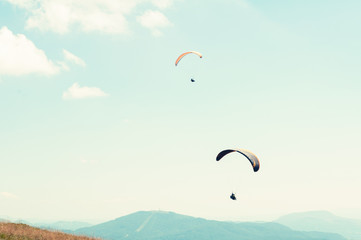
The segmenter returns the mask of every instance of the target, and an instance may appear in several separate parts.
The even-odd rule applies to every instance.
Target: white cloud
[[[59,72],[61,68],[48,59],[43,50],[38,49],[33,42],[26,38],[26,36],[22,34],[14,34],[6,27],[2,27],[0,30],[0,75],[10,75],[17,76],[35,73],[40,74],[47,75],[51,75],[55,74]]]
[[[68,90],[63,93],[63,99],[79,99],[88,98],[99,97],[108,96],[108,94],[104,92],[100,89],[95,87],[80,87],[78,83],[74,83]]]
[[[142,15],[137,17],[138,22],[143,26],[151,30],[152,34],[155,36],[159,36],[163,33],[158,29],[161,28],[172,26],[172,25],[165,15],[158,11],[148,10]]]
[[[18,198],[16,195],[8,192],[1,192],[1,194],[0,192],[1,196],[6,197],[4,198],[14,199]]]
[[[63,70],[68,71],[70,70],[69,66],[65,63],[67,62],[62,61],[58,61],[56,62],[59,67]]]
[[[173,1],[171,0],[152,0],[152,3],[157,7],[161,9],[163,9],[167,8],[171,6]]]
[[[87,165],[93,165],[98,163],[98,160],[94,159],[90,159],[81,157],[80,159],[79,159],[82,164]]]
[[[33,8],[37,6],[37,0],[6,0],[10,3],[14,5],[16,5],[23,8]]]
[[[42,31],[53,31],[62,34],[64,34],[70,31],[72,27],[76,27],[85,32],[91,32],[95,31],[110,34],[126,34],[130,32],[127,18],[137,6],[150,2],[155,6],[161,9],[164,9],[170,6],[174,0],[5,0],[10,3],[26,10],[29,16],[26,22],[26,29],[38,29]],[[159,30],[153,29],[156,34],[159,34]]]
[[[86,66],[85,62],[80,58],[75,55],[64,49],[63,50],[63,54],[66,60],[70,61],[70,62],[81,66],[84,67]]]
[[[36,28],[45,31],[53,31],[59,33],[67,33],[73,25],[77,25],[81,30],[86,32],[97,31],[104,32],[110,34],[123,34],[128,32],[128,24],[124,15],[130,12],[130,11],[134,6],[136,1],[130,1],[92,0],[39,0],[39,8],[34,9],[28,8],[31,14],[26,23],[27,29]]]

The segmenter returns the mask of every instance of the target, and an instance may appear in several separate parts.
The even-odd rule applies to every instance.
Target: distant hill
[[[9,220],[2,218],[0,218],[0,222],[9,222]]]
[[[41,228],[56,230],[65,231],[73,231],[80,228],[89,227],[93,225],[91,224],[86,222],[74,221],[59,221],[57,222],[45,224],[40,223],[31,225]]]
[[[97,238],[93,238],[82,236],[78,236],[55,231],[50,231],[32,227],[25,224],[15,223],[6,223],[0,222],[0,239],[3,240],[60,240],[101,240]]]
[[[329,212],[325,211],[313,211],[309,212],[295,213],[286,215],[276,220],[275,222],[282,224],[291,228],[295,230],[306,231],[315,231],[315,230],[324,232],[337,233],[342,235],[351,240],[361,240],[361,220],[350,219],[339,217]]]
[[[78,229],[75,233],[101,237],[105,239],[114,240],[120,240],[124,239],[131,240],[185,240],[218,240],[222,239],[231,240],[317,240],[347,240],[339,234],[329,233],[294,231],[287,227],[277,223],[246,223],[224,222],[191,217],[170,212],[154,211],[147,212],[141,211],[111,221],[85,228]]]
[[[15,223],[24,224],[34,227],[51,230],[57,230],[65,232],[71,232],[77,229],[91,226],[94,224],[86,223],[88,222],[74,221],[67,221],[47,222],[48,223],[40,222],[31,222],[27,220],[18,219],[16,220],[11,220],[3,218],[0,218],[0,222],[11,222]]]

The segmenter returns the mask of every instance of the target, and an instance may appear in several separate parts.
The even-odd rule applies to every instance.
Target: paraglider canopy
[[[198,52],[194,51],[191,51],[183,53],[176,59],[175,66],[177,66],[180,60],[185,56],[189,54],[195,54],[199,56],[201,58],[202,58],[202,54]]]
[[[218,155],[217,154],[216,160],[219,161],[226,155],[233,152],[237,152],[243,155],[249,160],[252,165],[254,172],[256,172],[258,171],[260,167],[260,163],[256,155],[249,151],[245,149],[229,149],[221,151]]]

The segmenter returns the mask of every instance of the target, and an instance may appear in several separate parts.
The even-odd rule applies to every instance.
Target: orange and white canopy
[[[201,58],[202,58],[202,54],[198,52],[194,51],[190,51],[188,52],[182,53],[177,59],[175,63],[175,66],[177,66],[177,65],[181,59],[185,56],[189,54],[195,54],[199,56]]]

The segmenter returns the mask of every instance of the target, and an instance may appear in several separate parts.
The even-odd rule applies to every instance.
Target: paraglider
[[[219,161],[225,156],[230,153],[237,152],[241,154],[247,158],[250,162],[252,165],[254,173],[258,171],[260,167],[260,163],[259,160],[256,155],[249,151],[244,149],[228,149],[222,151],[217,155],[216,160]],[[233,200],[238,200],[233,192],[232,193],[229,197]]]
[[[201,58],[202,58],[202,54],[198,52],[194,51],[191,51],[183,53],[176,59],[175,66],[177,66],[181,59],[185,56],[189,54],[193,54],[197,55]],[[196,81],[192,78],[191,77],[191,82],[195,82]]]

